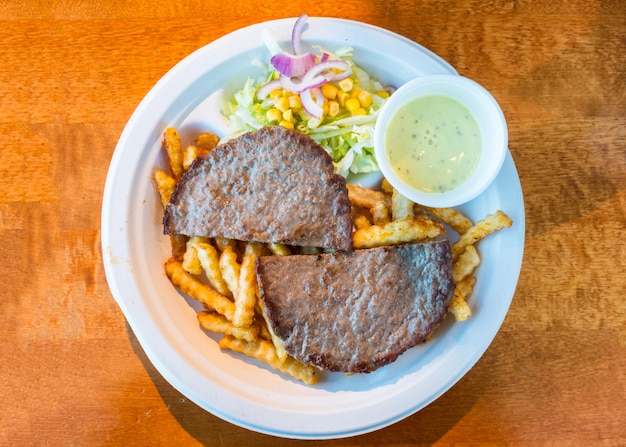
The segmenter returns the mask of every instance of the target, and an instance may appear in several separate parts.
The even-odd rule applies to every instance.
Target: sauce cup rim
[[[387,100],[380,109],[374,132],[374,145],[375,155],[382,174],[396,190],[414,202],[424,206],[439,208],[457,206],[470,201],[485,191],[497,176],[508,152],[508,131],[506,121],[500,106],[492,94],[477,82],[463,76],[448,74],[438,74],[415,78],[400,86]],[[476,169],[461,185],[444,192],[426,192],[410,186],[396,175],[390,165],[385,150],[385,135],[390,119],[407,103],[417,98],[432,95],[443,95],[455,99],[468,108],[476,120],[481,132],[481,153]]]

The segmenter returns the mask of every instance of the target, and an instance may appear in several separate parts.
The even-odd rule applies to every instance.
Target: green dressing
[[[385,134],[385,151],[391,166],[397,176],[408,185],[426,192],[444,192],[455,188],[468,179],[477,166],[481,151],[481,139],[480,130],[471,112],[457,100],[443,95],[429,95],[412,100],[394,114],[391,119]]]

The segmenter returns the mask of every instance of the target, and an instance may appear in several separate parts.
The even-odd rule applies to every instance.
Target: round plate
[[[456,383],[480,358],[500,328],[513,296],[521,267],[524,239],[524,207],[519,179],[510,153],[497,180],[484,194],[461,208],[473,221],[502,208],[514,221],[514,225],[478,243],[483,262],[477,273],[477,283],[470,301],[474,314],[470,320],[456,324],[450,315],[438,329],[432,340],[406,352],[394,363],[369,374],[347,376],[340,373],[322,373],[318,384],[310,387],[276,372],[257,362],[219,349],[215,337],[200,330],[196,319],[197,303],[176,291],[165,276],[163,265],[170,253],[169,239],[163,235],[161,206],[152,176],[155,167],[165,167],[161,146],[162,133],[167,126],[176,126],[185,145],[199,132],[209,130],[223,136],[226,124],[220,114],[220,101],[238,89],[248,78],[261,74],[253,60],[268,62],[268,52],[261,43],[264,28],[271,29],[287,44],[296,18],[267,22],[241,29],[204,46],[180,62],[155,85],[133,114],[121,136],[111,162],[104,193],[102,215],[102,239],[105,270],[110,289],[146,353],[163,377],[190,400],[218,417],[252,430],[281,437],[308,439],[338,438],[361,434],[385,427],[422,409]],[[341,19],[310,18],[302,39],[307,45],[318,44],[331,51],[343,45],[353,46],[355,62],[386,83],[398,86],[421,74],[456,73],[451,66],[418,44],[384,29]]]

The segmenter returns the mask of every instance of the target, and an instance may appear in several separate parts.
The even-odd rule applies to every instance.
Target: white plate
[[[517,171],[509,153],[500,176],[487,191],[462,209],[474,220],[500,209],[506,211],[515,222],[513,227],[491,236],[479,244],[483,259],[471,305],[475,314],[469,321],[455,324],[450,315],[431,341],[408,351],[394,363],[367,375],[322,374],[321,384],[307,386],[272,371],[254,361],[220,351],[215,338],[199,329],[196,318],[197,304],[176,292],[164,275],[163,263],[170,253],[169,241],[162,233],[162,209],[151,178],[155,166],[164,166],[160,143],[163,130],[168,126],[177,126],[185,144],[201,129],[224,134],[224,123],[219,113],[219,99],[239,88],[248,76],[257,76],[252,59],[267,60],[268,56],[261,42],[261,31],[268,26],[287,42],[295,19],[284,19],[251,26],[232,33],[198,50],[180,62],[155,85],[135,111],[122,134],[112,159],[104,193],[102,216],[102,239],[105,270],[111,291],[150,360],[172,385],[196,404],[219,417],[251,430],[283,437],[307,439],[340,438],[369,432],[387,426],[420,410],[455,384],[477,361],[489,345],[503,322],[513,296],[521,267],[525,228],[523,199]],[[422,74],[455,73],[452,67],[418,44],[388,31],[360,23],[337,19],[311,18],[303,37],[306,43],[320,44],[331,50],[344,45],[352,45],[356,62],[382,80],[397,85]]]

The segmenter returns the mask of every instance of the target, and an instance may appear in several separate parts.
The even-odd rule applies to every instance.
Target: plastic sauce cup
[[[508,130],[504,115],[498,103],[486,89],[474,81],[458,75],[429,75],[411,80],[396,90],[389,98],[380,110],[375,129],[374,142],[376,158],[383,175],[395,189],[414,202],[429,207],[439,208],[457,206],[472,200],[483,192],[498,175],[508,151]],[[398,119],[398,111],[404,108],[416,99],[433,95],[446,97],[457,101],[468,110],[477,124],[480,134],[480,146],[479,157],[471,174],[453,188],[440,191],[425,190],[412,185],[408,181],[397,173],[398,166],[391,166],[386,145],[386,135],[391,120]],[[400,147],[394,147],[394,151],[413,151],[408,142]],[[411,173],[412,176],[420,173]]]

